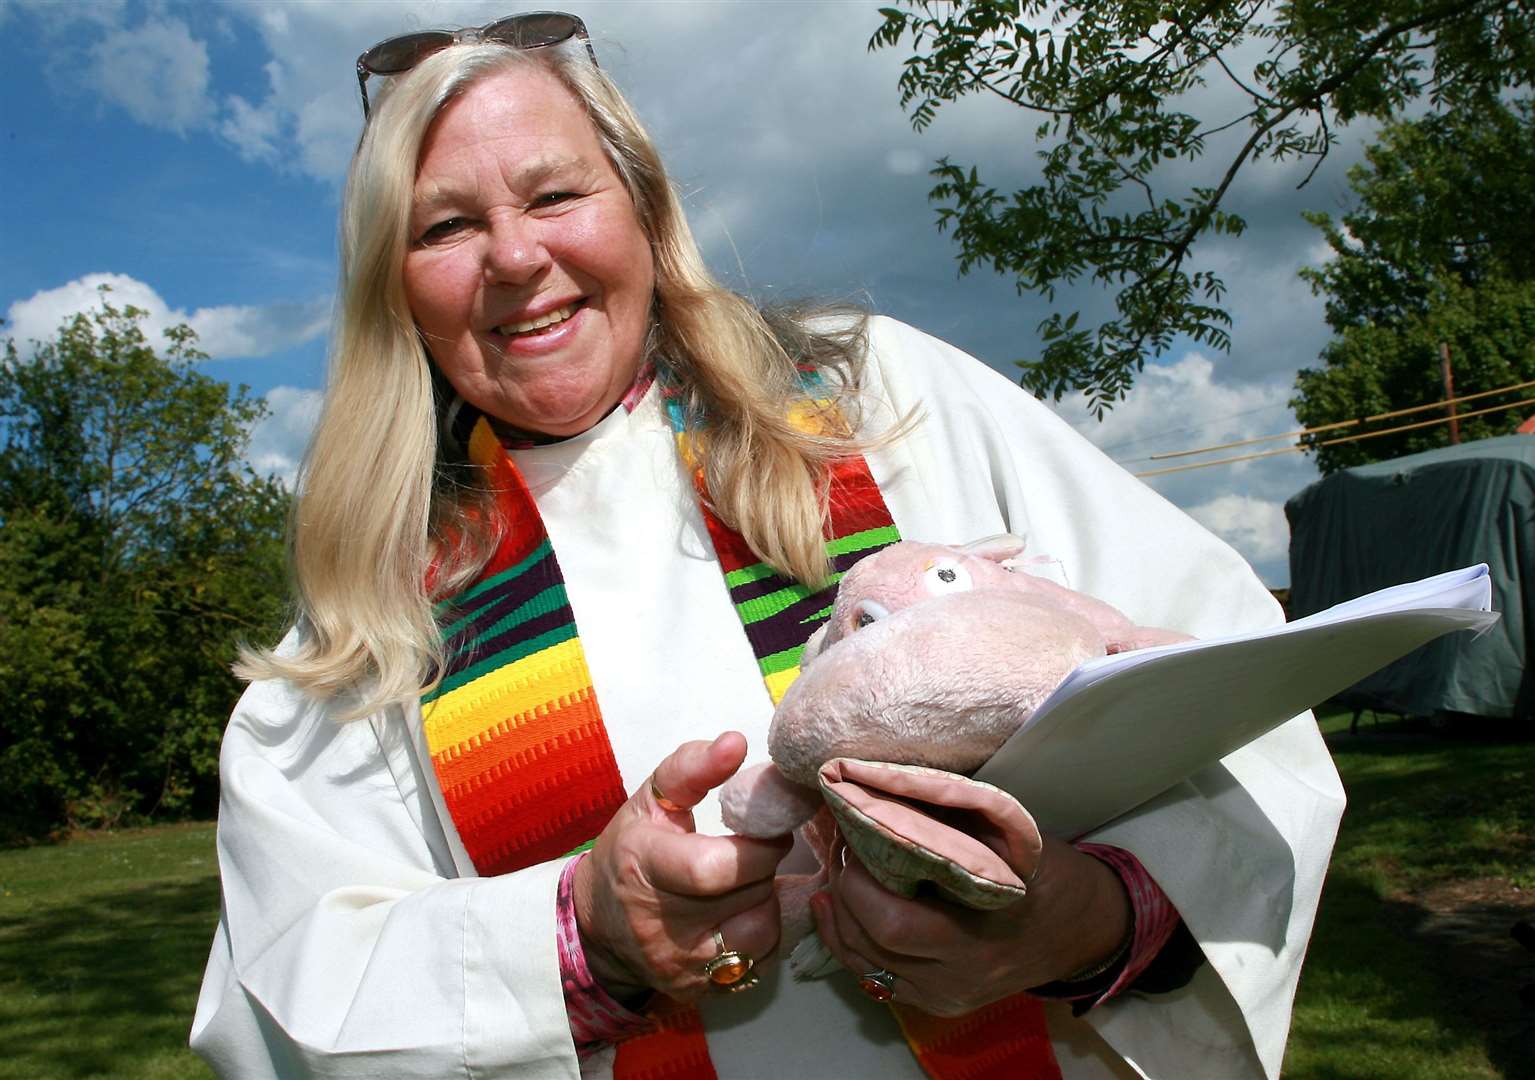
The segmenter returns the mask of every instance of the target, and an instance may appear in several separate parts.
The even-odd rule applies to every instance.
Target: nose
[[[533,279],[550,264],[551,259],[541,237],[538,224],[520,215],[502,215],[492,220],[489,226],[487,244],[484,256],[484,272],[487,283],[512,284],[523,284]]]

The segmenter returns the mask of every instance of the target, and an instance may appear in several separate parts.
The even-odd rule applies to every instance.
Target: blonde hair
[[[582,104],[626,189],[654,253],[655,295],[647,349],[681,387],[696,462],[703,470],[710,505],[764,560],[803,583],[821,583],[829,572],[823,542],[827,464],[868,447],[854,436],[865,327],[863,314],[840,308],[844,318],[818,321],[808,309],[767,314],[719,284],[707,270],[653,143],[620,91],[580,53],[552,47],[528,52],[484,43],[446,48],[392,81],[380,94],[351,164],[342,207],[340,298],[323,409],[305,458],[290,531],[290,566],[303,633],[294,653],[244,649],[235,671],[244,678],[283,677],[317,697],[356,693],[349,718],[416,695],[439,676],[443,653],[432,599],[454,593],[477,575],[495,545],[493,500],[479,471],[443,457],[431,362],[408,309],[403,280],[416,163],[429,127],[448,103],[487,76],[532,63],[550,73]],[[818,424],[791,423],[790,409],[805,396],[796,364],[822,368],[835,402]]]

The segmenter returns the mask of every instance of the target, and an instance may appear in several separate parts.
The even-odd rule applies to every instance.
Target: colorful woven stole
[[[447,810],[474,865],[482,876],[504,873],[560,857],[594,838],[628,797],[603,725],[558,562],[527,485],[482,417],[475,422],[468,439],[469,459],[491,471],[506,535],[474,585],[438,607],[447,652],[444,678],[422,698],[424,734]]]
[[[467,437],[469,460],[491,471],[506,534],[476,583],[438,607],[448,657],[443,680],[422,698],[424,734],[446,807],[480,875],[503,874],[587,847],[627,797],[602,721],[557,560],[531,494],[487,422],[479,417]],[[778,574],[754,555],[742,539],[699,502],[731,594],[775,706],[797,675],[804,642],[828,615],[838,579],[854,562],[900,538],[863,458],[840,461],[831,470],[827,551],[834,575],[816,591]],[[917,1060],[930,1076],[946,1080],[1059,1076],[1038,1000],[1019,995],[952,1022],[893,1007]],[[656,1030],[619,1043],[614,1067],[617,1080],[716,1080],[701,1019],[695,1008],[667,1001],[654,1014]],[[664,397],[684,461],[692,462],[683,410],[674,394]],[[809,425],[827,415],[828,402],[814,402],[795,421]]]
[[[700,498],[700,506],[729,591],[761,670],[772,702],[776,706],[799,673],[799,663],[807,637],[828,617],[840,577],[858,560],[901,539],[862,456],[835,462],[829,478],[829,515],[826,550],[833,571],[822,588],[813,589],[784,576],[762,561],[738,534],[711,512],[701,469],[693,468],[693,481]],[[690,447],[684,408],[674,392],[663,384],[663,398],[683,462],[693,465],[695,458]],[[812,399],[789,418],[804,431],[822,426],[832,403]],[[819,384],[812,371],[802,375],[811,391]]]

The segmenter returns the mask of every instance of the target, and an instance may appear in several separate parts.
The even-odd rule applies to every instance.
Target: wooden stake
[[[1453,378],[1449,347],[1447,342],[1441,341],[1440,346],[1441,368],[1445,400],[1448,411],[1450,428],[1449,432],[1451,445],[1459,445],[1459,429],[1453,384]]]

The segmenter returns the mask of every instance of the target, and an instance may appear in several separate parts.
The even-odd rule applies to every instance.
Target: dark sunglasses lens
[[[521,48],[535,48],[553,45],[565,41],[576,34],[581,25],[580,21],[570,14],[557,12],[539,12],[512,16],[489,24],[481,31],[483,38],[498,41]]]
[[[379,75],[397,74],[411,69],[427,56],[452,44],[453,34],[443,31],[424,31],[390,39],[380,43],[365,53],[361,59],[362,66],[371,73]]]

